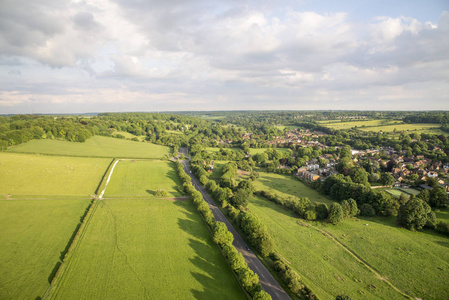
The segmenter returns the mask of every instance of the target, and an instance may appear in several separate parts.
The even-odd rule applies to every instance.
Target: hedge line
[[[191,182],[190,176],[185,173],[183,166],[179,161],[175,162],[176,166],[177,172],[183,183],[183,188],[186,193],[190,195],[194,204],[198,211],[203,217],[206,223],[212,231],[214,241],[220,248],[225,258],[235,273],[241,285],[245,290],[253,299],[262,300],[266,300],[271,299],[271,296],[263,290],[261,284],[260,286],[258,275],[253,272],[248,266],[244,259],[242,254],[238,252],[232,244],[233,240],[233,235],[228,230],[225,224],[221,222],[216,222],[207,202],[203,199],[202,194],[195,189]]]

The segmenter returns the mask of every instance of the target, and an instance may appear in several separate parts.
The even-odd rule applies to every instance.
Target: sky
[[[449,110],[449,0],[345,0],[296,1],[262,0],[255,1],[235,0],[72,0],[0,0],[0,114],[35,113],[72,113],[140,111],[273,110]]]

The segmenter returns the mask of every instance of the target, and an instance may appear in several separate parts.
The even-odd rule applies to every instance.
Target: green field
[[[56,299],[246,299],[240,287],[213,241],[204,223],[190,201],[171,201],[164,199],[107,199],[100,202],[82,240],[74,252],[72,257],[51,298]]]
[[[389,188],[390,189],[385,189],[385,192],[389,193],[391,195],[396,198],[399,198],[401,194],[403,194],[404,193],[407,197],[408,195],[408,194],[401,191],[402,190],[397,189],[393,189]]]
[[[133,196],[142,196],[153,197],[156,190],[161,189],[165,190],[167,193],[167,197],[177,197],[182,196],[177,188],[181,183],[175,171],[173,163],[169,161],[151,160],[124,160],[117,163],[110,181],[105,193],[105,197],[124,197],[132,195]]]
[[[279,253],[285,257],[298,272],[306,284],[322,299],[335,299],[336,295],[343,294],[349,295],[353,299],[401,299],[405,297],[385,282],[388,281],[401,291],[411,296],[424,299],[447,299],[449,295],[449,287],[446,282],[449,275],[449,241],[447,237],[431,233],[414,232],[396,227],[393,220],[383,219],[362,220],[358,219],[346,220],[337,226],[320,223],[302,223],[310,226],[300,226],[290,212],[266,200],[255,198],[250,201],[250,209],[257,214],[266,225],[275,242]],[[359,257],[363,262],[358,261],[355,256]],[[324,235],[327,231],[331,235]]]
[[[315,202],[325,203],[329,205],[334,202],[306,185],[293,177],[288,175],[284,175],[264,172],[260,171],[259,174],[260,177],[255,181],[253,183],[256,190],[265,190],[284,197],[290,196],[301,197],[308,197],[310,201]]]
[[[420,192],[421,191],[411,188],[399,188],[399,190],[410,195],[415,195],[415,196],[419,194]]]
[[[6,153],[0,153],[0,194],[4,197],[23,197],[23,195],[57,195],[65,195],[88,196],[94,193],[103,175],[112,159],[52,156]]]
[[[361,127],[366,127],[379,126],[385,124],[389,124],[398,122],[399,123],[401,121],[393,121],[382,119],[378,119],[380,120],[361,120],[345,122],[341,122],[340,120],[324,121],[320,121],[319,124],[326,127],[339,130],[344,129],[348,129],[356,127],[360,128]]]
[[[59,155],[97,157],[103,157],[138,158],[160,158],[169,153],[169,147],[147,143],[137,142],[126,140],[100,136],[94,136],[83,143],[78,143],[56,140],[33,140],[27,143],[14,146],[8,149],[9,152],[35,153]]]
[[[43,296],[49,285],[49,277],[72,235],[81,217],[90,203],[88,199],[68,200],[61,200],[54,199],[50,200],[0,200],[0,299],[36,299]]]
[[[423,124],[425,123],[419,124],[407,124],[401,123],[403,124],[399,124],[382,126],[373,127],[359,128],[358,129],[366,131],[372,131],[377,132],[381,131],[386,132],[392,132],[395,130],[399,132],[402,131],[413,131],[438,134],[442,131],[438,128],[442,125],[436,124]]]
[[[446,281],[449,276],[449,238],[430,231],[422,232],[413,232],[403,228],[396,227],[394,219],[375,218],[371,221],[354,219],[348,220],[337,226],[325,226],[326,230],[330,232],[351,249],[362,257],[392,283],[401,290],[414,297],[425,299],[449,299],[449,286]]]
[[[253,155],[260,153],[264,153],[268,148],[250,148],[250,154]],[[280,152],[284,153],[288,151],[288,148],[272,148],[274,149],[279,152]]]
[[[437,219],[440,221],[449,222],[449,208],[443,208],[445,209],[440,209],[436,211],[435,211]]]
[[[321,299],[334,300],[337,295],[345,294],[354,299],[401,299],[402,297],[384,282],[377,277],[340,246],[317,230],[312,228],[298,225],[297,220],[292,213],[273,203],[259,198],[251,198],[249,209],[256,214],[266,226],[274,241],[278,253],[283,256],[292,268],[296,270],[305,284]]]

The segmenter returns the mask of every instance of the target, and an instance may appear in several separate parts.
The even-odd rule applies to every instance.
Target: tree
[[[341,202],[341,206],[343,211],[343,217],[346,218],[350,217],[351,209],[351,207],[348,200],[344,200]]]
[[[257,292],[254,295],[253,300],[270,300],[273,298],[268,293],[263,290],[261,290]]]
[[[241,188],[235,193],[231,199],[231,203],[235,206],[237,207],[241,206],[246,207],[248,204],[248,199],[251,195],[252,194],[250,190],[248,189]]]
[[[217,221],[215,224],[214,229],[214,234],[213,236],[214,242],[222,247],[226,244],[232,244],[234,238],[231,232],[229,232],[225,223]]]
[[[329,209],[329,213],[328,220],[329,222],[335,225],[341,222],[342,221],[344,216],[342,207],[341,205],[337,203],[332,203]]]
[[[329,212],[329,210],[326,204],[324,203],[320,203],[315,207],[316,213],[316,218],[319,220],[323,220],[327,218],[328,218]]]
[[[369,204],[367,203],[365,203],[361,205],[360,209],[360,213],[362,216],[366,216],[370,217],[375,215],[375,211],[373,207]]]
[[[349,216],[353,217],[357,216],[360,212],[360,210],[358,208],[357,203],[354,199],[350,198],[348,200],[350,207],[350,212]]]
[[[385,172],[381,174],[381,183],[386,186],[388,186],[393,185],[395,180],[393,176],[389,173]]]
[[[354,183],[358,183],[360,184],[367,185],[368,183],[368,174],[363,167],[355,167],[350,170],[349,175]]]
[[[401,206],[398,213],[397,220],[399,224],[411,230],[419,230],[423,228],[430,216],[431,210],[430,206],[422,200],[418,198],[413,198],[415,199],[411,199]]]
[[[438,187],[434,187],[430,192],[429,202],[428,202],[431,207],[445,207],[448,200],[448,197],[443,187],[437,186]]]

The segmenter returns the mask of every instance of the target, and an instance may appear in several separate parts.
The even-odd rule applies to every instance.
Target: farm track
[[[307,227],[311,228],[319,232],[325,236],[348,253],[371,272],[379,279],[383,281],[400,294],[406,298],[411,299],[415,298],[411,296],[402,291],[391,283],[387,278],[381,276],[380,272],[373,266],[366,261],[359,255],[350,248],[344,244],[335,236],[329,232],[309,224],[303,223],[298,221],[298,224]]]

